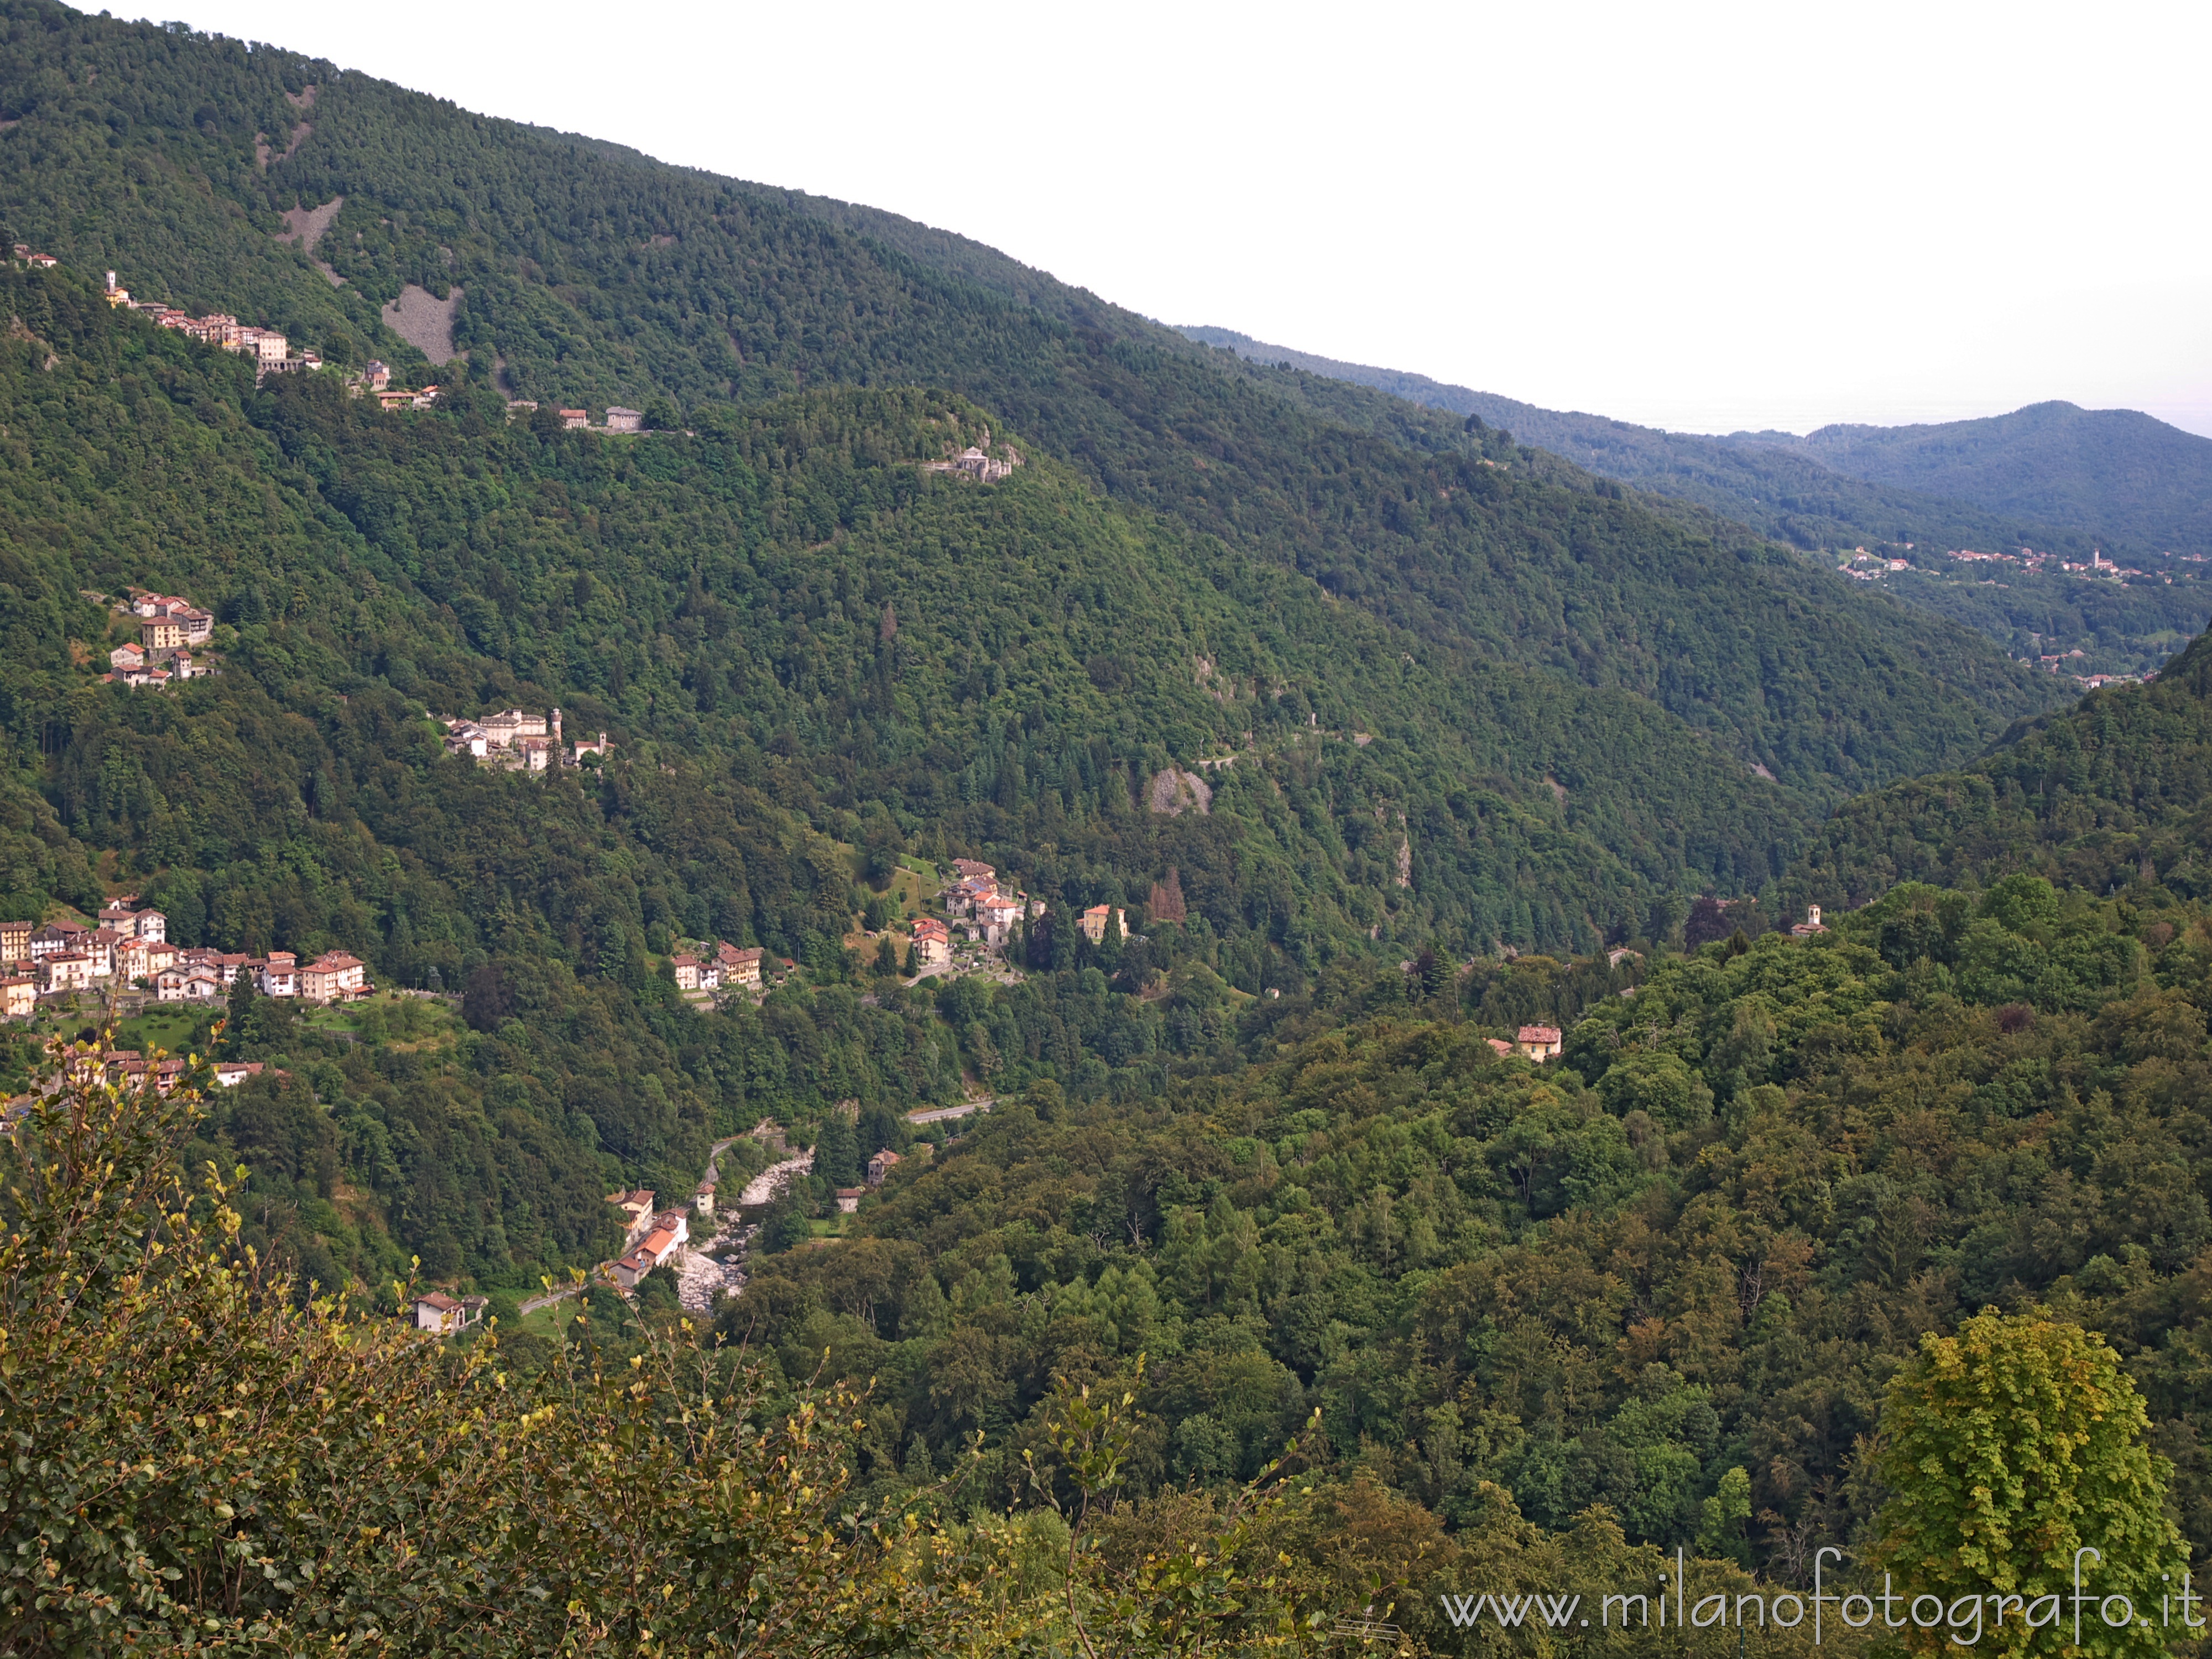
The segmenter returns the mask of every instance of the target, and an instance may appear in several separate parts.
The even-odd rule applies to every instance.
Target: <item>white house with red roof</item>
[[[155,975],[156,1000],[166,1002],[220,1000],[222,992],[216,971],[203,963],[188,962],[180,959]]]

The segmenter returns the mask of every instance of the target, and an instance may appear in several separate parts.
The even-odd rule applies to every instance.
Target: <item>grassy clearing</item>
[[[155,1005],[142,1013],[118,1023],[113,1046],[144,1053],[156,1048],[174,1053],[183,1053],[194,1030],[209,1012],[198,1005]]]

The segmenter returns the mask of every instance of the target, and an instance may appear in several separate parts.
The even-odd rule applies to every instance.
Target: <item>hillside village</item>
[[[538,774],[556,766],[581,767],[587,758],[605,759],[613,748],[604,729],[593,738],[580,738],[571,746],[564,746],[562,713],[556,707],[547,714],[533,714],[516,707],[477,719],[430,716],[446,729],[444,742],[448,755],[474,758],[481,766]]]
[[[213,1004],[227,998],[242,975],[264,996],[326,1006],[356,1000],[373,993],[364,962],[347,951],[331,950],[305,962],[288,950],[258,955],[173,944],[164,913],[126,894],[106,904],[93,926],[66,919],[0,922],[0,1018],[22,1020],[81,994],[170,1004]],[[994,866],[963,858],[953,861],[953,877],[933,897],[937,914],[915,914],[903,926],[908,942],[901,967],[910,981],[965,969],[1018,976],[1007,957],[1025,927],[1044,915],[1045,904],[1002,880]],[[559,709],[540,715],[510,708],[477,720],[445,720],[447,751],[501,769],[535,774],[605,757],[614,747],[605,733],[565,745]],[[679,997],[703,1011],[739,994],[757,999],[796,969],[793,960],[721,939],[674,940],[667,964]],[[191,655],[173,641],[205,634],[210,615],[177,597],[135,590],[129,604],[171,665]],[[1133,938],[1125,908],[1098,904],[1075,917],[1079,934],[1093,945]],[[112,681],[157,685],[168,683],[144,647],[118,647]]]
[[[119,283],[115,270],[106,271],[102,295],[112,307],[142,314],[156,325],[252,361],[258,382],[271,374],[320,372],[326,365],[322,355],[311,348],[295,349],[282,330],[245,321],[226,312],[197,315],[166,301],[142,299]],[[434,384],[417,390],[392,387],[389,367],[372,359],[362,372],[345,375],[352,395],[373,395],[385,410],[431,407],[439,392]],[[15,259],[37,269],[52,270],[61,264],[58,258],[16,242],[12,250]]]
[[[115,271],[106,271],[103,295],[111,307],[143,313],[156,325],[249,358],[255,363],[258,379],[273,374],[319,371],[324,365],[321,355],[311,349],[293,350],[286,336],[276,329],[241,322],[233,314],[216,313],[197,317],[166,302],[138,299],[118,283]],[[23,244],[16,244],[15,256],[37,267],[52,268],[59,262],[50,255],[34,252]]]
[[[364,963],[343,951],[326,951],[303,964],[294,952],[278,951],[260,956],[176,945],[167,939],[167,919],[164,913],[125,895],[104,907],[92,927],[65,920],[0,921],[0,1017],[21,1019],[34,1014],[42,1000],[64,999],[77,994],[119,994],[129,989],[159,1003],[214,1003],[226,997],[241,974],[249,977],[262,995],[322,1005],[354,1001],[372,993]]]
[[[212,613],[179,596],[161,594],[135,587],[112,607],[114,614],[138,618],[139,641],[119,645],[108,652],[109,670],[100,677],[103,683],[117,684],[135,689],[164,690],[194,678],[216,675],[221,672],[220,660],[204,649],[212,635],[216,619]]]
[[[2094,548],[2086,562],[2021,544],[2015,550],[1920,548],[1904,541],[1879,550],[1855,546],[1836,568],[1838,574],[1862,583],[1908,576],[1945,586],[2023,589],[2029,595],[2047,594],[2057,606],[2053,617],[2078,604],[2099,604],[2106,608],[2094,614],[2108,616],[2118,596],[2077,599],[2066,597],[2076,582],[2139,593],[2153,586],[2194,593],[2203,586],[2202,573],[2188,568],[2205,562],[2207,556],[2169,551],[2159,556],[2162,569],[2122,563]],[[2050,626],[2031,605],[2025,614],[2014,606],[2014,626],[2027,636],[2032,652],[2015,659],[2088,690],[2150,683],[2158,672],[2137,656],[2137,672],[2081,672],[2087,652],[2081,648],[2045,650],[2062,635],[2047,636],[2028,625]],[[2100,656],[2113,649],[2115,642],[2102,628],[2081,624],[2069,629],[2069,645],[2075,639],[2094,641]],[[2118,646],[2125,656],[2134,656],[2149,647],[2141,641]]]
[[[744,1261],[759,1233],[759,1215],[789,1182],[805,1178],[814,1166],[812,1152],[789,1155],[784,1128],[765,1118],[747,1135],[720,1142],[688,1206],[660,1207],[652,1189],[635,1189],[607,1195],[623,1217],[620,1249],[590,1277],[630,1297],[653,1273],[665,1267],[678,1276],[681,1304],[694,1313],[711,1313],[718,1299],[739,1292],[746,1281]],[[934,896],[944,915],[919,915],[908,924],[911,942],[906,969],[915,981],[958,970],[956,950],[974,970],[989,969],[1045,907],[1022,891],[1006,889],[992,865],[963,858],[952,861],[953,878]],[[677,940],[667,963],[679,997],[702,1010],[736,995],[759,996],[796,966],[791,960],[724,941]],[[482,1322],[489,1300],[430,1288],[410,1304],[415,1328],[436,1336],[462,1333]],[[878,1147],[860,1165],[864,1184],[836,1190],[836,1213],[852,1215],[870,1190],[882,1186],[906,1159],[927,1157],[932,1143],[919,1140],[908,1153]],[[725,1148],[739,1139],[755,1142],[762,1156],[779,1158],[718,1207],[719,1163]],[[1081,912],[1078,927],[1092,944],[1131,937],[1125,908],[1101,904]],[[1516,1051],[1538,1060],[1557,1055],[1560,1040],[1556,1029],[1527,1028]],[[989,1109],[985,1099],[908,1115],[915,1124]],[[527,732],[532,755],[547,753],[558,726],[549,717],[545,733]],[[573,1285],[526,1304],[526,1312],[574,1295]],[[502,738],[517,730],[516,719],[495,717],[485,724]],[[846,1102],[840,1109],[851,1121],[858,1103]]]
[[[112,307],[143,314],[157,325],[254,362],[257,381],[276,374],[320,372],[327,366],[321,354],[310,347],[295,349],[282,330],[242,320],[228,313],[211,313],[197,316],[168,302],[139,298],[106,270],[101,295]],[[343,374],[350,395],[372,397],[384,410],[424,410],[434,407],[441,388],[433,382],[416,388],[394,385],[391,366],[372,358],[362,370]],[[601,423],[593,424],[586,408],[561,407],[557,411],[562,428],[606,435],[643,434],[649,431],[644,411],[620,405],[605,406]],[[933,470],[957,471],[989,482],[1006,476],[1020,460],[998,461],[972,448],[953,461],[933,464]],[[14,259],[36,269],[57,269],[59,258],[17,242],[12,247]],[[541,406],[535,399],[509,398],[506,406],[510,418],[535,412]]]

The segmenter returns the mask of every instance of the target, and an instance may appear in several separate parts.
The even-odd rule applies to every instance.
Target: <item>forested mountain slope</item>
[[[1808,456],[1839,473],[1892,488],[1915,490],[2096,531],[2135,550],[2212,551],[2212,441],[2133,410],[2087,410],[2057,399],[1983,419],[1895,427],[1831,425],[1809,434],[1737,433],[1726,441]]]
[[[1738,1560],[1802,1587],[1815,1547],[1862,1548],[1881,1487],[1864,1456],[1887,1377],[1923,1338],[1987,1305],[2038,1307],[2105,1334],[2151,1401],[2154,1444],[2178,1462],[2177,1513],[2197,1536],[2210,1523],[2202,1297],[2212,1238],[2203,1155],[2210,936],[2195,906],[2098,902],[2018,876],[1976,896],[1908,888],[1808,942],[1777,935],[1665,961],[1627,998],[1595,988],[1559,1063],[1497,1058],[1483,1034],[1565,979],[1553,963],[1317,987],[1310,1000],[1247,1020],[1244,1064],[1137,1112],[1081,1107],[1040,1087],[864,1208],[862,1239],[773,1258],[722,1322],[728,1335],[771,1351],[786,1373],[874,1379],[878,1407],[858,1454],[866,1480],[890,1490],[949,1468],[966,1436],[982,1430],[993,1490],[1018,1498],[1022,1448],[1054,1371],[1121,1389],[1149,1355],[1141,1388],[1156,1422],[1131,1469],[1136,1488],[1216,1490],[1251,1473],[1317,1407],[1331,1452],[1321,1474],[1352,1540],[1389,1515],[1393,1536],[1432,1540],[1376,1562],[1409,1629],[1449,1641],[1432,1594],[1510,1494],[1515,1513],[1563,1532],[1599,1504],[1635,1539]]]
[[[1456,652],[1644,696],[1792,786],[1826,797],[1965,757],[2050,693],[1965,632],[1883,604],[1741,534],[1703,535],[1612,496],[1589,476],[1376,393],[1243,366],[957,241],[875,216],[664,167],[605,145],[532,132],[285,54],[11,1],[0,59],[0,105],[9,115],[0,207],[16,236],[35,236],[90,270],[117,266],[143,290],[258,316],[349,357],[375,349],[405,362],[379,310],[410,284],[452,298],[454,344],[520,395],[563,402],[755,400],[825,383],[939,385],[972,398],[1119,496],[1316,579],[1332,592]],[[279,240],[284,211],[344,200],[313,251]]]
[[[480,1649],[723,1639],[733,1581],[811,1613],[942,1589],[906,1512],[1005,1548],[959,1586],[1033,1601],[1042,1560],[1138,1575],[1204,1553],[1288,1437],[1310,1500],[1258,1535],[1329,1616],[1369,1607],[1449,1651],[1437,1595],[1696,1553],[1700,1579],[1802,1588],[1815,1549],[1867,1543],[1882,1388],[1922,1340],[1990,1303],[2081,1322],[2114,1343],[2148,1402],[2181,1521],[2205,1534],[2212,920],[2194,897],[2207,647],[2159,681],[1986,740],[2049,692],[1973,642],[1724,525],[1699,534],[1549,455],[1389,398],[1166,340],[969,244],[473,117],[285,55],[3,0],[0,211],[70,263],[0,273],[0,899],[20,915],[142,894],[188,945],[358,951],[380,985],[462,992],[324,1012],[249,996],[187,1015],[185,1045],[268,1065],[192,1125],[88,1091],[149,1150],[250,1170],[210,1219],[329,1287],[419,1278],[498,1306],[613,1253],[613,1188],[685,1197],[722,1139],[726,1188],[766,1161],[743,1133],[765,1115],[821,1161],[769,1206],[718,1353],[694,1353],[666,1274],[501,1328],[491,1366],[413,1337],[389,1350],[337,1330],[289,1373],[301,1328],[252,1304],[250,1274],[158,1273],[80,1305],[84,1257],[135,1266],[150,1231],[133,1186],[7,1287],[49,1340],[6,1381],[19,1416],[66,1425],[70,1477],[111,1484],[95,1411],[130,1404],[131,1447],[195,1448],[121,1489],[181,1577],[179,1619],[311,1611]],[[266,317],[340,353],[400,352],[378,317],[404,281],[462,291],[434,406],[386,414],[332,374],[271,376],[102,303],[88,274],[114,264],[136,288]],[[915,983],[848,948],[953,856],[983,857],[1048,908],[1002,963]],[[155,694],[99,678],[133,582],[210,606],[222,674]],[[1814,935],[1670,945],[1688,896],[1763,887],[1803,896],[1934,872]],[[344,1435],[345,1515],[410,1516],[404,1544],[286,1504],[327,1474],[304,1434],[253,1435],[200,1400],[335,1377],[315,1431]],[[611,735],[611,755],[533,777],[443,754],[433,718],[514,703]],[[62,1608],[55,1539],[125,1582],[53,1460],[17,1460],[9,1588]],[[1068,1389],[1141,1407],[1098,1550],[1067,1548]],[[701,1010],[677,994],[672,953],[714,937],[798,962],[769,995]],[[618,437],[509,410],[501,379],[547,401],[665,401],[674,430]],[[9,1237],[63,1138],[138,1182],[62,1097],[9,1170]],[[210,1593],[241,1530],[319,1568]],[[274,239],[279,210],[348,199],[316,257]],[[1022,464],[989,485],[924,470],[969,442]],[[697,1394],[725,1394],[744,1456],[713,1463]],[[849,1215],[836,1196],[878,1147],[908,1155]],[[776,1432],[812,1376],[869,1389]],[[1170,1584],[1188,1608],[1237,1601],[1203,1560]],[[1568,1030],[1549,1064],[1498,1054],[1534,1021]],[[1942,763],[1948,773],[1820,815],[1848,788]],[[1128,906],[1137,938],[1066,925],[1091,904]],[[907,1111],[986,1094],[992,1111],[921,1127]],[[893,1621],[864,1645],[954,1646]],[[874,1517],[912,1547],[855,1555]],[[230,1352],[176,1334],[254,1332]]]
[[[1472,947],[1512,933],[1512,903],[1614,892],[1570,929],[1638,916],[1642,891],[1756,872],[1807,819],[1805,799],[1759,780],[1643,698],[1467,661],[1369,619],[1302,578],[1105,500],[1040,451],[1001,485],[931,479],[917,463],[983,434],[988,415],[912,391],[799,394],[750,414],[708,409],[699,435],[612,441],[508,420],[498,398],[462,383],[431,414],[388,416],[327,376],[276,380],[258,392],[235,361],[115,312],[59,274],[0,278],[27,336],[3,349],[21,586],[13,664],[26,761],[47,728],[84,708],[95,721],[162,724],[173,702],[94,686],[64,647],[111,627],[75,590],[132,580],[191,592],[234,623],[242,667],[282,633],[264,683],[293,708],[339,690],[384,708],[465,712],[515,700],[564,706],[573,731],[611,727],[623,752],[650,740],[762,786],[781,758],[806,763],[771,790],[785,806],[878,812],[915,831],[988,846],[1047,891],[1087,892],[1095,860],[1139,894],[1158,863],[1094,848],[1099,815],[1133,811],[1155,773],[1237,754],[1214,774],[1218,822],[1179,826],[1199,839],[1236,817],[1249,775],[1273,813],[1270,769],[1290,767],[1309,788],[1361,776],[1360,798],[1325,807],[1335,866],[1372,842],[1369,886],[1401,896],[1455,890]],[[171,823],[176,750],[155,746],[147,805],[104,783],[99,742],[47,743],[57,804],[191,863],[193,831]],[[1314,889],[1306,805],[1285,822],[1299,897],[1249,868],[1222,893],[1232,908],[1280,903],[1273,927],[1363,928],[1381,916]],[[722,875],[684,878],[699,929],[713,924]],[[796,952],[809,930],[760,915],[750,921]],[[493,862],[455,885],[480,892],[518,878]],[[428,725],[390,739],[397,759],[428,739]],[[1408,841],[1409,882],[1382,879]],[[1299,917],[1316,897],[1336,918]]]
[[[2094,892],[2154,881],[2193,899],[2212,891],[2212,638],[2202,635],[2150,684],[2094,691],[2073,709],[2025,724],[1972,767],[1902,782],[1838,807],[1781,885],[1790,901],[1865,903],[1899,881],[1987,882],[2008,872],[2029,872]]]
[[[281,1021],[248,1025],[248,1058],[301,1059],[313,1091],[232,1141],[268,1150],[315,1200],[319,1145],[376,1200],[377,1223],[309,1228],[343,1272],[374,1279],[383,1226],[442,1274],[519,1282],[595,1249],[609,1187],[696,1180],[708,1141],[771,1112],[803,1121],[841,1097],[887,1109],[1046,1076],[1085,1093],[1157,1091],[1170,1060],[1218,1040],[1218,1014],[1158,996],[1161,972],[1201,964],[1219,1002],[1300,985],[1346,951],[1597,947],[1671,892],[1758,884],[1808,830],[1817,810],[1637,696],[1466,660],[1331,598],[1306,579],[1114,501],[1019,435],[1024,465],[988,487],[920,466],[1003,423],[955,398],[900,389],[796,393],[750,411],[705,408],[695,434],[614,439],[508,417],[502,398],[462,378],[430,411],[386,414],[327,374],[254,381],[244,362],[112,308],[66,272],[0,273],[0,522],[4,903],[21,916],[136,890],[168,913],[173,939],[236,951],[351,949],[382,984],[468,988],[473,1036],[444,1060],[331,1047]],[[862,1001],[842,944],[904,853],[986,857],[1061,916],[1095,902],[1139,907],[1171,867],[1188,906],[1108,988],[1067,927],[1037,930],[1031,978],[1000,1012],[927,997]],[[159,694],[100,682],[106,650],[137,630],[100,599],[135,582],[214,609],[222,673]],[[607,763],[530,778],[445,757],[428,716],[508,706],[563,708],[570,734],[611,733]],[[721,937],[799,959],[812,987],[708,1018],[678,1003],[665,965],[677,939]],[[1210,811],[1152,811],[1153,781],[1210,760]]]

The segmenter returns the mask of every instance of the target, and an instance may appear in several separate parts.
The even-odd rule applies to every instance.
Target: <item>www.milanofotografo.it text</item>
[[[1451,1624],[1465,1629],[1491,1620],[1504,1629],[1531,1626],[1555,1630],[1749,1627],[1796,1630],[1810,1619],[1816,1645],[1833,1618],[1852,1631],[1866,1630],[1879,1618],[1887,1629],[1945,1630],[1948,1642],[1969,1648],[2009,1617],[2033,1630],[2067,1630],[2078,1647],[2085,1623],[2116,1629],[2132,1626],[2204,1629],[2209,1621],[2197,1611],[2204,1599],[2194,1591],[2186,1570],[2176,1584],[2168,1577],[2156,1608],[2141,1607],[2125,1593],[2100,1594],[2090,1580],[2103,1558],[2093,1547],[2075,1551],[2071,1589],[2033,1595],[1991,1590],[1944,1597],[1925,1593],[1911,1596],[1893,1593],[1890,1575],[1885,1572],[1881,1590],[1831,1589],[1826,1563],[1842,1559],[1842,1551],[1825,1547],[1815,1553],[1812,1592],[1691,1595],[1683,1551],[1677,1550],[1671,1574],[1661,1574],[1655,1590],[1604,1595],[1595,1609],[1584,1607],[1583,1595],[1482,1592],[1440,1597]]]

